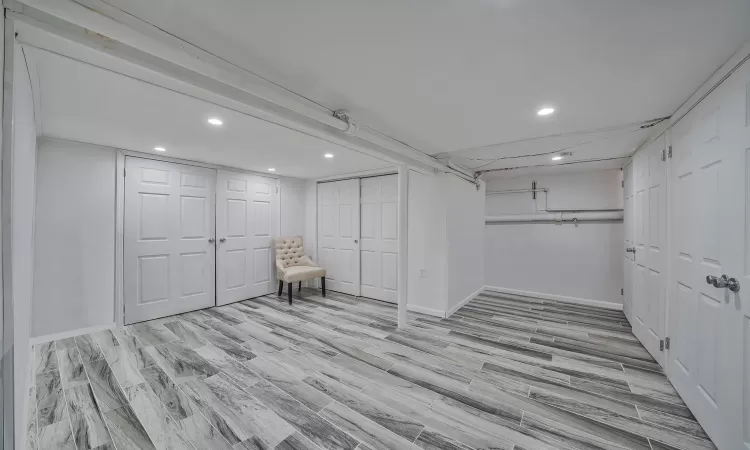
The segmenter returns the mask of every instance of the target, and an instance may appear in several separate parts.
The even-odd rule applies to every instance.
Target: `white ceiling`
[[[333,110],[346,107],[354,119],[431,154],[454,152],[458,158],[480,153],[489,157],[556,150],[561,145],[558,139],[533,141],[529,146],[496,146],[490,150],[461,150],[541,136],[619,126],[670,115],[750,36],[750,0],[425,0],[373,1],[357,0],[213,0],[188,0],[157,2],[150,0],[108,0],[110,4]],[[629,156],[647,134],[636,132],[579,148],[573,158]],[[558,109],[553,116],[536,117],[536,109],[550,105]],[[549,163],[547,158],[536,157],[533,164]]]
[[[275,174],[303,178],[316,178],[382,168],[392,165],[384,161],[195,97],[160,87],[154,84],[26,45],[24,49],[34,82],[35,99],[41,135],[84,142],[262,172],[272,167],[276,169]],[[207,124],[208,117],[219,117],[224,123],[222,127]],[[155,145],[167,148],[166,152],[154,152]],[[333,160],[322,157],[327,152],[335,154]],[[159,83],[154,74],[150,74],[151,81]],[[142,73],[136,68],[130,68],[133,73]]]

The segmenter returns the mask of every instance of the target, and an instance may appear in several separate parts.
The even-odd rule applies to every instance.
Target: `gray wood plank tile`
[[[88,384],[88,379],[85,372],[78,348],[74,346],[73,347],[57,350],[61,380],[63,389],[67,389],[84,384]]]
[[[194,349],[205,345],[208,341],[203,338],[200,334],[201,333],[185,321],[176,319],[175,320],[164,324],[164,326],[172,332],[189,347]]]
[[[400,436],[412,443],[424,428],[424,425],[376,401],[369,397],[342,384],[319,375],[305,378],[304,382],[349,408],[364,416],[395,434]]]
[[[471,450],[471,448],[464,444],[458,441],[429,428],[425,428],[420,434],[418,438],[415,442],[416,445],[425,450]]]
[[[229,442],[211,425],[201,413],[197,413],[183,419],[176,421],[175,426],[190,444],[197,450],[205,449],[208,450],[232,450],[233,448]]]
[[[58,370],[58,361],[56,353],[55,341],[51,341],[46,343],[34,345],[34,354],[35,372],[38,374],[52,370]]]
[[[39,427],[38,438],[38,448],[41,450],[77,450],[71,429],[70,422],[66,419],[43,427]]]
[[[112,437],[113,442],[118,450],[157,450],[153,442],[135,413],[131,406],[127,405],[104,412],[104,418]]]
[[[276,446],[287,437],[294,433],[294,429],[274,412],[257,399],[236,386],[230,379],[222,374],[218,374],[205,380],[207,388],[239,418],[249,436],[257,436],[270,446]]]
[[[211,344],[207,344],[194,350],[212,365],[217,368],[241,388],[246,388],[256,383],[261,379],[253,371],[236,359],[232,357],[225,352]]]
[[[193,448],[188,442],[175,422],[153,391],[146,383],[128,387],[124,389],[125,395],[133,411],[156,448],[168,450],[188,450]]]
[[[87,335],[76,336],[75,341],[79,350],[80,356],[84,363],[90,361],[94,361],[105,358],[97,342],[91,334],[85,334]]]
[[[60,375],[57,370],[52,370],[36,375],[35,390],[36,394],[37,426],[40,429],[46,426],[63,420],[68,423],[68,410],[65,401]]]
[[[172,417],[176,420],[181,420],[193,415],[194,411],[188,398],[175,384],[171,378],[158,366],[151,366],[141,370],[141,374]]]
[[[258,357],[246,364],[250,367],[264,379],[289,395],[313,411],[318,412],[333,400],[332,399],[306,384],[299,378],[290,373],[277,363],[264,357]]]
[[[109,431],[106,426],[101,412],[96,403],[93,392],[90,385],[86,384],[73,387],[65,391],[70,415],[70,420],[76,445],[80,449],[89,449],[94,448],[108,444],[112,442]]]
[[[175,382],[180,383],[186,380],[209,377],[218,373],[219,369],[210,364],[206,359],[180,341],[177,340],[159,345],[146,349],[160,366]]]
[[[336,428],[309,409],[271,384],[264,381],[258,383],[249,389],[249,392],[296,429],[300,433],[322,448],[333,450],[355,449],[359,442],[347,434]]]
[[[112,330],[118,341],[127,353],[129,358],[134,362],[138,370],[156,365],[156,362],[146,350],[146,349],[132,332],[129,328],[118,329]]]
[[[129,329],[139,340],[143,346],[154,346],[168,343],[177,340],[177,336],[166,328],[163,324],[156,322],[142,322],[130,326]]]
[[[99,408],[104,412],[127,405],[127,401],[117,380],[109,365],[105,359],[100,359],[93,361],[84,362],[84,367]]]
[[[338,427],[375,450],[405,449],[414,450],[419,448],[411,442],[404,439],[388,431],[388,430],[337,402],[333,402],[320,412],[321,416]]]
[[[320,448],[298,432],[297,432],[287,438],[274,448],[276,450],[320,450]]]

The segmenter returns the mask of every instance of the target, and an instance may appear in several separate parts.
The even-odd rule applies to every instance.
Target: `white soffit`
[[[35,99],[41,114],[41,134],[45,136],[84,142],[262,172],[275,167],[275,174],[309,179],[383,168],[392,165],[384,161],[326,141],[251,116],[237,110],[211,103],[208,95],[188,86],[179,86],[196,95],[188,95],[158,86],[174,83],[123,62],[109,61],[130,76],[31,46],[23,46],[36,85]],[[224,125],[217,127],[206,123],[210,117],[219,117]],[[79,50],[77,57],[92,57],[91,50]],[[107,63],[108,56],[94,56],[95,62]],[[325,153],[334,153],[334,159],[323,158]],[[156,146],[165,148],[167,152],[154,152]],[[75,46],[69,43],[66,52]]]
[[[177,3],[146,0],[107,0],[111,5],[331,109],[347,108],[356,119],[388,135],[433,154],[553,134],[615,126],[669,116],[750,36],[750,3],[746,0],[663,0],[659,1],[583,0],[554,1],[502,0],[457,1],[447,0],[413,0],[398,2],[372,2],[341,0],[262,0],[253,2],[186,0]],[[542,106],[555,106],[557,113],[540,119],[534,112]]]

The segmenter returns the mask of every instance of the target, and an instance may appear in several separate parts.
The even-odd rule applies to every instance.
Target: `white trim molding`
[[[407,310],[414,312],[428,315],[443,318],[445,318],[445,311],[439,309],[429,308],[424,307],[415,305],[407,305]]]
[[[514,289],[492,286],[485,286],[484,290],[489,291],[538,298],[558,301],[568,303],[590,306],[600,307],[609,309],[622,311],[624,305],[617,303],[574,297],[529,291]]]
[[[486,286],[483,286],[478,290],[471,294],[456,305],[448,310],[445,315],[446,319],[449,317],[480,294],[485,290]]]
[[[103,331],[116,328],[115,322],[103,325],[98,325],[90,327],[72,330],[56,333],[30,338],[30,346],[33,345],[49,342],[55,340],[59,340],[81,335]]]

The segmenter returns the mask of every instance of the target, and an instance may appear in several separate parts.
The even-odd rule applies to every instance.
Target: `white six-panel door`
[[[671,129],[672,155],[670,171],[672,234],[670,250],[673,276],[670,284],[670,314],[669,327],[671,342],[669,353],[668,374],[673,384],[719,449],[730,450],[750,447],[750,295],[750,266],[748,214],[748,171],[750,167],[750,140],[748,108],[750,101],[750,64],[746,63]],[[707,276],[720,277],[725,274],[740,281],[741,289],[736,294],[725,287],[716,288],[705,280]]]
[[[361,282],[361,296],[395,303],[398,299],[398,175],[388,175],[361,179],[360,185],[361,231],[360,238]]]
[[[318,254],[319,264],[326,269],[326,288],[347,294],[360,296],[360,260],[359,255],[360,209],[359,179],[345,180],[318,184]]]
[[[212,306],[215,301],[215,250],[213,242],[214,230],[216,170],[138,158],[126,157],[124,229],[124,291],[125,323],[128,324]]]
[[[666,212],[666,202],[667,198],[665,172],[666,164],[662,159],[662,152],[666,150],[666,138],[662,136],[642,149],[635,155],[632,163],[634,178],[634,202],[633,217],[635,221],[635,253],[630,253],[634,261],[631,274],[633,283],[631,321],[633,332],[657,361],[663,365],[664,361],[661,344],[665,336],[665,327],[664,312],[666,301]]]
[[[278,211],[277,179],[220,170],[218,174],[217,189],[216,235],[217,239],[217,290],[216,305],[222,305],[268,294],[274,291],[273,237],[276,236]]]

